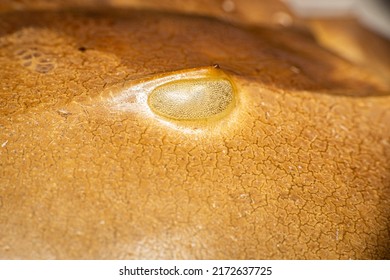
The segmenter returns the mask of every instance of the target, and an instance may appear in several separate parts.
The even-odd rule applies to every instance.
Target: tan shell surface
[[[0,15],[0,258],[117,259],[164,258],[193,259],[368,259],[389,258],[390,152],[390,98],[387,78],[354,64],[319,46],[311,36],[293,30],[265,28],[249,30],[208,18],[125,10],[125,11],[10,12]],[[154,81],[164,81],[166,75],[186,79],[195,70],[216,64],[234,83],[238,98],[235,107],[223,118],[198,125],[169,121],[151,112],[145,99],[155,86]]]

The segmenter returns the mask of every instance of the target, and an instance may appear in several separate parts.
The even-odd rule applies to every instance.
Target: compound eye
[[[155,88],[148,97],[148,102],[150,109],[157,114],[167,118],[178,120],[187,120],[185,121],[208,119],[222,114],[234,105],[234,88],[232,84],[228,79],[220,77],[213,77],[211,78],[198,78],[179,80],[174,81],[163,84]]]

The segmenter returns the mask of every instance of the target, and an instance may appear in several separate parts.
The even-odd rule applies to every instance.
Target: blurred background
[[[142,8],[184,12],[196,14],[210,15],[234,21],[238,21],[251,24],[277,24],[285,26],[289,26],[293,24],[299,25],[301,19],[316,19],[353,18],[357,19],[360,23],[385,37],[390,38],[390,0],[187,0],[183,1],[179,0],[0,0],[0,12],[4,12],[27,9],[39,10],[85,7],[92,8],[111,7]]]
[[[389,38],[390,38],[390,0],[322,0],[318,1],[308,0],[285,0],[284,2],[299,16],[306,18],[329,18],[344,17],[348,16],[355,17],[364,25]]]
[[[95,8],[104,7],[143,8],[185,12],[209,15],[223,18],[234,21],[246,22],[252,24],[270,24],[275,23],[286,26],[299,22],[298,18],[304,19],[323,18],[353,18],[357,19],[360,23],[385,37],[390,38],[390,0],[187,0],[183,1],[179,0],[0,0],[0,12],[3,12],[28,9],[57,9],[82,7]]]

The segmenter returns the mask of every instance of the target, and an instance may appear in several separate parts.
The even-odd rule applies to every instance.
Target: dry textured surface
[[[388,79],[351,64],[317,45],[311,37],[289,30],[258,29],[249,31],[207,18],[132,11],[38,12],[11,12],[1,15],[0,28],[0,258],[115,259],[119,258],[238,259],[367,259],[390,258],[389,214],[390,196],[390,103]],[[116,110],[111,101],[134,80],[183,69],[209,66],[217,63],[230,76],[237,89],[237,105],[228,116],[209,125],[191,126],[175,121],[168,122],[144,111]],[[120,101],[131,104],[138,101],[129,98]]]

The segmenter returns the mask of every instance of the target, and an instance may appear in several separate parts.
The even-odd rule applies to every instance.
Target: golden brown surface
[[[390,188],[390,101],[388,76],[353,64],[323,48],[304,32],[270,27],[245,29],[208,18],[150,12],[106,11],[10,12],[0,15],[0,254],[1,258],[84,258],[113,259],[121,258],[270,259],[373,259],[390,257],[389,216]],[[217,63],[234,83],[237,91],[235,108],[225,118],[197,125],[166,120],[147,112],[146,105],[126,94],[136,86],[165,75],[190,72],[197,67],[207,67]]]

